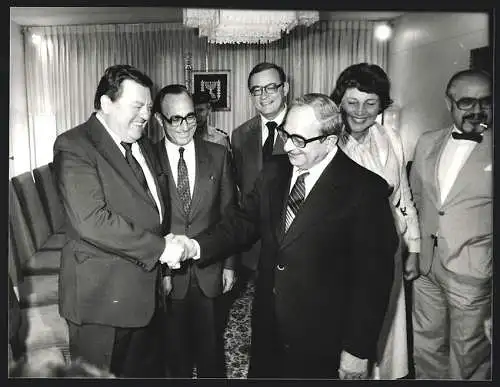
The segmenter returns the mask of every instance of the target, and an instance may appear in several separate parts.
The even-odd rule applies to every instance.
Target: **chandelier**
[[[283,11],[239,10],[207,9],[189,9],[183,9],[183,23],[185,26],[199,29],[199,36],[207,36],[210,43],[222,44],[229,43],[265,43],[277,40],[281,37],[282,32],[288,32],[298,25],[302,25],[309,26],[319,20],[319,11]]]

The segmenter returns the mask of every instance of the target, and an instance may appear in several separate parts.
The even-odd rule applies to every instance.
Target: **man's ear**
[[[289,91],[289,84],[288,82],[284,82],[283,87],[284,96],[286,97],[288,95]]]
[[[445,101],[448,111],[450,111],[451,113],[452,107],[452,101],[450,97],[449,96],[445,96]]]
[[[163,128],[163,121],[161,117],[160,113],[156,112],[155,114],[154,112],[154,116],[158,124]]]
[[[108,114],[110,111],[112,104],[112,102],[108,95],[103,95],[100,97],[101,109],[104,114]]]

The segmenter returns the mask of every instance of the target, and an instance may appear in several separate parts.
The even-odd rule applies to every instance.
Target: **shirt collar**
[[[165,143],[167,151],[171,152],[175,152],[178,153],[178,151],[181,146],[173,143],[165,136]],[[187,144],[182,146],[182,147],[186,150],[184,151],[189,153],[194,151],[194,141],[193,139]]]
[[[122,141],[118,135],[111,130],[105,121],[100,112],[96,112],[96,117],[103,126],[108,133],[116,144],[123,155],[125,156],[125,150],[121,145],[121,141]]]
[[[277,116],[273,119],[268,119],[261,115],[262,125],[265,126],[267,122],[272,121],[276,122],[278,126],[282,124],[283,121],[287,111],[287,105],[285,104],[283,108]]]
[[[336,145],[325,157],[324,159],[307,170],[302,170],[295,166],[293,168],[293,174],[299,175],[305,172],[309,172],[311,174],[308,176],[316,176],[315,180],[319,177],[327,166],[331,161],[337,152],[338,146]]]

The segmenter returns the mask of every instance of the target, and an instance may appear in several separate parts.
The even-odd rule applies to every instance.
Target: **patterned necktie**
[[[473,141],[478,143],[482,142],[483,137],[480,133],[474,132],[452,132],[452,136],[454,139],[461,140],[468,140]]]
[[[286,211],[285,228],[285,232],[287,232],[295,217],[300,208],[301,205],[304,200],[305,196],[305,184],[304,180],[307,175],[309,175],[309,172],[305,172],[298,176],[296,181],[292,189],[288,198]]]
[[[125,157],[127,162],[131,168],[134,173],[140,184],[145,190],[152,201],[156,207],[156,203],[152,195],[150,190],[144,173],[137,159],[133,156],[131,146],[132,148],[132,143],[121,142],[121,144],[125,150]]]
[[[190,210],[191,198],[187,166],[185,161],[183,157],[183,154],[185,150],[183,147],[180,147],[179,150],[180,157],[178,163],[178,170],[177,191],[182,203],[185,214],[188,214]]]
[[[269,160],[272,155],[274,144],[275,130],[277,126],[277,123],[273,121],[267,121],[266,125],[268,129],[268,136],[264,144],[263,149],[263,161]]]

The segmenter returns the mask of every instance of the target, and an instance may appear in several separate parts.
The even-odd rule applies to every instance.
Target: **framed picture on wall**
[[[191,83],[193,93],[206,91],[211,95],[213,110],[216,111],[231,111],[230,96],[230,70],[225,70],[203,71],[193,70],[191,73]]]

